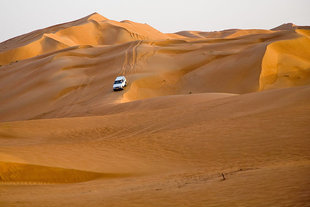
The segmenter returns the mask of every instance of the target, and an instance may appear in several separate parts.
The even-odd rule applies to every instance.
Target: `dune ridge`
[[[279,30],[289,30],[304,29],[310,29],[310,26],[299,26],[292,23],[285,23],[283,24],[272,29],[270,29],[275,31]]]
[[[184,37],[195,38],[235,38],[247,35],[256,34],[267,34],[272,33],[274,32],[270,30],[254,29],[243,30],[237,29],[228,29],[230,30],[217,31],[211,32],[191,31],[183,31],[175,33],[176,34]]]
[[[107,45],[123,43],[135,40],[154,39],[159,39],[168,38],[166,35],[146,24],[142,24],[129,21],[116,22],[116,21],[106,19],[106,18],[96,13],[93,14],[75,21],[54,26],[22,35],[0,43],[0,64],[3,65],[44,54],[71,46],[82,45]]]

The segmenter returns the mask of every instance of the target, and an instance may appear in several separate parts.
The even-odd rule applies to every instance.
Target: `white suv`
[[[118,76],[115,80],[113,86],[113,90],[115,91],[119,90],[123,90],[125,86],[126,88],[127,84],[127,81],[125,77],[123,76]]]

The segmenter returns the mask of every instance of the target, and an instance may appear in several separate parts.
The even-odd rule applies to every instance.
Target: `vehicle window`
[[[124,82],[122,80],[118,80],[114,82],[114,84],[118,84]]]

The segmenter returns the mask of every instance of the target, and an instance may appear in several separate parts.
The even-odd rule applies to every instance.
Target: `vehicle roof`
[[[126,79],[125,76],[118,76],[118,78],[117,76],[115,80],[119,80]]]

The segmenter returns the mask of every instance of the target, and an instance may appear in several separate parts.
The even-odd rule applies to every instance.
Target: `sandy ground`
[[[202,206],[310,206],[310,129],[310,52],[309,27],[286,24],[270,30],[227,30],[215,32],[184,31],[173,34],[164,34],[148,25],[129,21],[115,22],[95,13],[82,19],[32,32],[0,43],[0,206]],[[130,82],[124,91],[112,92],[112,83],[117,75],[125,75]]]

